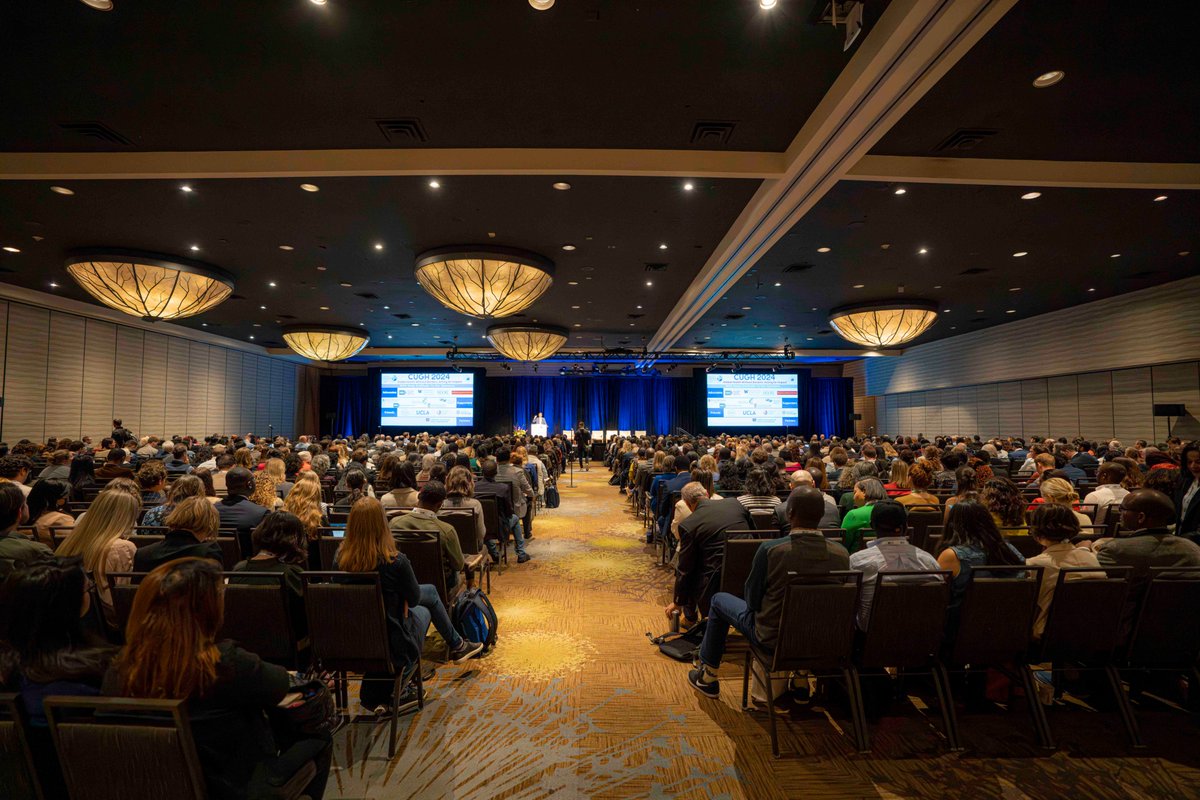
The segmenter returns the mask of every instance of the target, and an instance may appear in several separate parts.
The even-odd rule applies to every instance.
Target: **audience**
[[[250,470],[239,466],[230,469],[226,474],[226,495],[215,506],[219,516],[219,527],[236,529],[242,552],[250,552],[250,533],[262,520],[270,510],[252,501],[249,497],[254,487],[254,477]],[[250,453],[243,448],[247,455]]]
[[[132,533],[141,509],[139,500],[122,491],[103,491],[93,502],[86,517],[80,520],[55,553],[60,557],[81,556],[85,568],[96,585],[106,618],[111,622],[113,613],[108,574],[132,571],[137,546],[127,539]]]
[[[986,506],[975,500],[964,500],[953,506],[946,524],[937,561],[941,568],[952,574],[951,610],[960,605],[973,571],[977,570],[980,577],[989,577],[991,573],[981,568],[986,565],[1004,566],[1025,564],[1025,559],[1011,544],[1005,541]]]
[[[52,544],[52,528],[73,527],[76,520],[66,512],[66,505],[69,499],[70,485],[63,479],[39,479],[32,488],[27,499],[29,522],[34,525],[38,540],[46,544]]]
[[[933,482],[933,472],[930,466],[922,461],[912,465],[908,471],[908,480],[911,486],[911,492],[895,498],[903,505],[909,508],[916,506],[928,506],[939,507],[941,503],[940,499],[928,491]]]
[[[1042,553],[1026,560],[1027,566],[1044,568],[1039,592],[1038,611],[1033,630],[1033,638],[1040,638],[1044,630],[1051,603],[1061,569],[1099,567],[1096,556],[1088,549],[1076,547],[1071,541],[1080,535],[1080,525],[1076,514],[1066,505],[1047,503],[1034,510],[1029,534],[1044,548]],[[1067,580],[1106,577],[1102,572],[1067,573]]]
[[[205,497],[203,481],[194,475],[184,475],[173,482],[167,492],[167,500],[164,504],[148,509],[142,519],[142,525],[148,527],[158,527],[163,525],[166,518],[180,502],[189,497]]]
[[[1121,534],[1115,538],[1101,539],[1094,544],[1094,550],[1100,566],[1132,566],[1137,578],[1146,578],[1151,567],[1200,567],[1200,545],[1186,538],[1174,535],[1169,528],[1177,521],[1176,509],[1170,497],[1160,491],[1142,488],[1128,493],[1119,506]]]
[[[697,483],[696,488],[682,498],[693,512],[679,525],[679,548],[673,599],[665,610],[668,618],[678,611],[689,624],[697,619],[696,609],[703,615],[708,616],[710,600],[716,592],[723,556],[725,535],[728,530],[746,530],[752,527],[749,513],[743,505],[733,498],[708,498],[703,488]]]
[[[455,597],[460,581],[459,576],[464,566],[464,558],[457,534],[453,526],[437,517],[446,497],[445,485],[437,481],[428,481],[419,493],[417,505],[412,510],[391,520],[389,527],[398,542],[438,542],[447,597]]]
[[[464,466],[456,466],[448,473],[446,485],[446,499],[441,508],[442,515],[461,514],[469,514],[473,516],[476,541],[476,552],[482,552],[484,547],[485,527],[482,504],[474,498],[474,481],[470,469]]]
[[[1183,448],[1180,455],[1182,466],[1174,501],[1178,512],[1178,519],[1175,531],[1176,535],[1187,537],[1194,541],[1200,540],[1200,444],[1193,442]]]
[[[7,578],[10,573],[23,567],[26,563],[44,556],[50,556],[52,552],[46,545],[36,541],[32,535],[19,531],[18,526],[25,524],[29,517],[24,495],[16,485],[11,483],[0,483],[0,580]]]
[[[177,558],[203,558],[215,561],[220,565],[223,561],[221,548],[216,541],[220,519],[217,509],[203,497],[190,497],[183,500],[166,516],[164,523],[168,529],[162,541],[137,549],[134,555],[134,571],[146,573]]]
[[[888,500],[888,496],[880,481],[874,478],[866,478],[855,483],[853,495],[855,507],[848,512],[840,525],[845,531],[845,547],[850,554],[856,552],[861,547],[861,529],[869,527],[872,519],[872,507],[875,503]]]
[[[937,560],[927,552],[911,544],[907,536],[907,513],[904,506],[898,502],[885,500],[875,502],[870,508],[870,526],[878,537],[863,549],[850,556],[848,568],[862,572],[863,576],[857,621],[859,629],[864,631],[868,628],[877,574],[902,571],[938,571],[940,566]]]

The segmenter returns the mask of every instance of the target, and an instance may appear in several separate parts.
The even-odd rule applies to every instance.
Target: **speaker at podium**
[[[537,423],[535,422],[530,424],[529,434],[533,437],[546,437],[548,434],[548,427],[547,423]]]

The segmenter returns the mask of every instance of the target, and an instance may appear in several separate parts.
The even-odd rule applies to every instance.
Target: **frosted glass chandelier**
[[[136,251],[106,250],[76,251],[67,258],[66,269],[81,287],[98,301],[111,308],[147,321],[170,320],[194,316],[218,306],[232,294],[234,285],[232,276],[217,267],[189,259]]]
[[[420,254],[415,261],[415,277],[421,286],[446,307],[463,314],[483,319],[501,318],[514,315],[528,308],[552,285],[554,264],[540,255],[515,249],[481,246],[440,248]]]
[[[937,319],[937,305],[923,301],[905,301],[901,302],[884,302],[842,307],[831,312],[829,322],[841,337],[853,343],[872,348],[883,348],[901,345],[915,339],[931,327]]]
[[[357,354],[370,342],[369,337],[363,330],[347,327],[320,325],[295,325],[286,327],[282,331],[283,339],[293,351],[311,360],[328,362],[344,360]]]
[[[552,356],[567,342],[568,333],[567,329],[546,325],[498,325],[488,329],[486,334],[489,341],[496,350],[507,357],[517,361],[536,362]]]

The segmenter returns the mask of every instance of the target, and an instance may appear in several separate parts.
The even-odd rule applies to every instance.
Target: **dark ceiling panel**
[[[874,154],[1022,159],[1191,163],[1200,162],[1200,53],[1194,40],[1200,24],[1200,3],[1184,2],[1149,5],[1134,3],[1098,3],[1093,0],[1021,1],[874,147]],[[960,129],[984,132],[982,137],[958,137],[957,142],[973,138],[978,142],[966,149],[942,149]],[[1032,84],[1035,77],[1052,70],[1064,70],[1065,78],[1054,86],[1038,90]]]
[[[73,0],[4,4],[0,14],[5,46],[0,49],[0,73],[10,77],[0,88],[6,123],[0,127],[0,151],[307,149],[401,147],[557,147],[785,150],[854,51],[842,52],[843,29],[811,22],[816,0],[786,0],[767,13],[753,0],[698,2],[694,0],[565,0],[547,12],[536,12],[523,0],[332,0],[324,7],[300,0],[210,0],[204,3],[116,1],[113,12],[99,13]],[[707,136],[707,123],[734,123],[726,141]],[[102,123],[108,130],[67,131],[60,123]],[[869,18],[874,18],[887,3],[872,1]]]
[[[828,311],[844,304],[901,298],[931,299],[950,309],[918,343],[960,334],[1187,277],[1200,270],[1200,192],[1172,191],[1165,201],[1155,202],[1158,192],[1133,190],[1043,189],[1040,199],[1021,200],[1022,188],[911,184],[904,195],[894,195],[894,187],[848,180],[839,184],[680,340],[682,345],[724,348],[781,346],[785,339],[798,349],[852,346],[828,330]],[[1068,338],[1070,331],[1047,331]]]
[[[491,243],[540,252],[558,264],[554,284],[523,318],[568,326],[581,345],[640,345],[658,326],[757,188],[757,180],[694,181],[695,191],[684,191],[680,180],[665,178],[572,177],[570,191],[554,190],[554,177],[473,177],[440,177],[441,189],[430,189],[427,178],[323,178],[316,194],[300,190],[300,180],[214,180],[189,182],[193,191],[185,194],[177,181],[66,181],[74,196],[55,195],[44,182],[0,181],[0,246],[18,247],[18,255],[0,251],[0,281],[45,291],[54,291],[79,300],[91,300],[64,271],[64,255],[68,249],[92,246],[124,247],[200,258],[231,271],[237,279],[236,298],[182,324],[235,338],[278,343],[280,324],[315,322],[365,326],[379,345],[432,346],[457,335],[461,344],[478,344],[485,323],[448,311],[419,287],[413,276],[414,253],[440,246]],[[662,271],[647,272],[646,264],[667,264]]]

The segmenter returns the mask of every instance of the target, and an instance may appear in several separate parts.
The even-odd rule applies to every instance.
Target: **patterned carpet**
[[[491,596],[500,620],[498,647],[486,658],[461,665],[438,664],[425,710],[402,719],[397,756],[387,760],[386,726],[357,721],[339,732],[327,797],[439,800],[618,798],[704,798],[714,800],[956,797],[1042,800],[1046,798],[1200,798],[1200,738],[1196,723],[1180,712],[1138,709],[1147,751],[1131,757],[1116,715],[1055,708],[1049,717],[1060,748],[1050,754],[1038,749],[1025,711],[960,716],[965,753],[946,752],[936,712],[927,717],[920,701],[871,726],[873,754],[859,756],[840,726],[849,724],[843,708],[799,707],[780,715],[781,760],[772,759],[765,711],[740,711],[740,661],[723,666],[721,700],[702,698],[686,684],[687,666],[664,657],[647,642],[645,633],[666,630],[661,608],[670,598],[671,577],[643,542],[641,525],[598,465],[561,484],[562,506],[538,514],[529,550],[535,560],[495,574]],[[436,659],[441,651],[431,644],[427,654]]]

